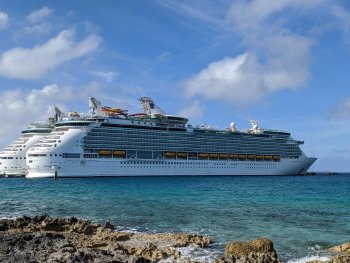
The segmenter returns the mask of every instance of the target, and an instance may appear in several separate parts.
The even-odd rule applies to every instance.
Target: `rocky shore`
[[[22,217],[12,220],[6,219],[0,220],[0,262],[11,262],[22,263],[26,262],[37,263],[46,262],[50,263],[57,262],[133,262],[194,262],[182,255],[179,248],[190,247],[197,247],[202,248],[210,246],[212,242],[208,237],[194,234],[160,234],[121,232],[115,231],[113,226],[109,221],[104,225],[94,224],[89,221],[76,218],[52,218],[46,215],[31,217]],[[259,238],[250,242],[232,242],[227,245],[223,256],[215,260],[216,263],[276,263],[280,262],[272,242],[265,238]],[[339,253],[328,263],[339,263],[350,262],[350,242],[341,246],[332,248],[334,253]]]

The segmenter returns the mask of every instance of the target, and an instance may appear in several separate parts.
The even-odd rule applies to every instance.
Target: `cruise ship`
[[[206,126],[200,127],[194,127],[188,124],[188,119],[179,116],[169,115],[156,105],[152,99],[147,97],[141,97],[140,102],[144,112],[136,114],[130,114],[125,110],[119,108],[103,107],[97,99],[91,97],[89,102],[90,114],[86,116],[71,116],[62,118],[58,120],[52,132],[28,150],[26,159],[28,170],[27,178],[48,177],[150,176],[236,175],[293,175],[306,173],[309,167],[315,162],[316,158],[307,157],[300,148],[303,141],[294,140],[289,132],[260,128],[256,121],[251,120],[251,128],[243,131],[238,131],[232,122],[230,128],[221,130]]]
[[[46,135],[50,133],[53,128],[53,123],[47,122],[33,122],[24,130],[20,133],[22,134],[20,138],[14,141],[0,152],[0,176],[12,177],[13,176],[24,176],[27,174],[26,159],[26,153],[29,149],[32,146]]]

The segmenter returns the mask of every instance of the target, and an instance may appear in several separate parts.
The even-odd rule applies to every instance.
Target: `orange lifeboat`
[[[175,152],[165,152],[165,157],[171,158],[169,157],[175,157],[176,153],[175,155]]]
[[[182,158],[186,158],[187,157],[187,153],[185,152],[178,152],[177,155],[177,157]]]
[[[272,156],[272,159],[275,161],[280,161],[280,159],[281,159],[279,155],[276,155]]]
[[[209,156],[210,159],[217,159],[218,158],[218,154],[216,153],[210,153]]]
[[[228,154],[219,154],[220,159],[227,159],[228,158]]]
[[[229,159],[237,159],[238,155],[236,154],[229,154]]]
[[[114,150],[113,153],[114,156],[119,157],[124,157],[126,152],[123,150]]]
[[[264,158],[266,160],[272,160],[272,156],[270,155],[265,155]]]
[[[242,160],[246,160],[247,159],[247,155],[243,154],[239,154],[238,157],[238,159]]]
[[[100,150],[99,153],[101,155],[111,155],[112,153],[112,151],[110,150]]]
[[[247,158],[251,160],[254,160],[256,157],[256,155],[248,155]]]
[[[208,153],[199,153],[198,156],[199,158],[203,159],[206,158],[204,159],[208,158]]]

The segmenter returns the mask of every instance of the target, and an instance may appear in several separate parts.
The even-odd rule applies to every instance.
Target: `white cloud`
[[[27,16],[27,20],[32,23],[36,23],[40,22],[49,16],[53,13],[53,10],[45,6],[45,7],[42,8],[38,10],[34,11]]]
[[[112,83],[114,80],[119,74],[118,72],[106,71],[96,71],[92,73],[94,74],[94,75],[99,77],[106,81],[108,83]]]
[[[259,27],[261,22],[265,23],[264,22],[280,12],[284,11],[287,9],[306,10],[310,10],[312,11],[316,8],[322,6],[326,6],[329,0],[311,0],[307,1],[303,0],[281,0],[277,1],[265,0],[253,0],[251,1],[237,1],[231,5],[227,14],[227,19],[229,23],[233,22],[237,25],[239,29],[245,29],[255,27]]]
[[[53,26],[49,23],[48,23],[37,24],[39,25],[28,26],[24,27],[24,31],[30,34],[36,33],[39,34],[46,34],[50,32],[52,27]]]
[[[330,118],[334,120],[339,119],[349,119],[350,117],[350,99],[349,97],[344,99],[340,102],[338,104],[334,110],[331,114]]]
[[[9,20],[9,17],[7,13],[0,11],[0,29],[2,29],[6,28],[7,25]]]
[[[333,6],[331,9],[332,14],[338,19],[339,25],[342,28],[343,32],[343,38],[345,43],[349,45],[350,45],[350,12],[349,12],[340,6]]]
[[[161,63],[166,61],[170,59],[172,54],[170,53],[172,52],[166,51],[164,52],[163,52],[157,55],[156,58],[156,62],[157,62]]]
[[[300,61],[287,52],[287,54],[269,58],[266,62],[261,62],[255,54],[245,53],[235,57],[227,57],[219,61],[210,63],[207,68],[204,69],[192,78],[185,82],[186,94],[191,97],[197,95],[199,95],[207,99],[225,100],[239,104],[247,104],[256,102],[277,91],[284,89],[296,89],[302,86],[308,78],[309,74],[307,63],[307,57]]]
[[[252,1],[238,1],[231,5],[226,17],[226,22],[241,39],[246,51],[235,57],[228,57],[210,64],[196,75],[184,82],[188,96],[201,96],[207,99],[225,100],[239,104],[248,104],[258,101],[275,92],[286,89],[298,89],[305,85],[310,75],[309,64],[311,56],[310,52],[314,42],[311,37],[295,33],[289,28],[287,23],[277,14],[289,8],[310,9],[323,5],[326,1],[320,0],[309,1],[293,0],[270,1],[264,0],[254,0]]]
[[[30,122],[44,120],[49,116],[53,116],[54,112],[53,108],[56,104],[64,111],[73,109],[67,105],[73,103],[77,105],[82,102],[86,105],[84,109],[88,110],[88,97],[99,90],[99,86],[95,83],[90,83],[92,84],[74,89],[70,87],[62,87],[56,84],[47,85],[39,89],[33,89],[29,91],[22,89],[9,89],[0,92],[1,103],[0,104],[0,112],[2,112],[2,121],[5,123],[0,130],[0,143],[1,147],[7,145],[12,140],[20,135],[20,130],[25,128]]]
[[[204,106],[197,100],[196,100],[191,103],[191,104],[186,106],[177,113],[177,116],[180,116],[185,117],[191,120],[198,120],[202,118],[204,111]]]
[[[90,35],[85,39],[79,42],[74,39],[75,34],[74,30],[64,30],[55,37],[49,40],[45,44],[35,46],[32,48],[22,48],[20,47],[11,49],[1,54],[0,59],[0,75],[11,78],[24,79],[38,79],[48,72],[61,64],[86,55],[96,50],[101,42],[101,38],[96,35]]]

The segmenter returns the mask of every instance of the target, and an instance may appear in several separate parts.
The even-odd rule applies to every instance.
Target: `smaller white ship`
[[[40,121],[34,122],[29,124],[27,128],[21,132],[21,137],[14,141],[0,152],[0,176],[10,177],[25,176],[28,172],[26,162],[26,154],[30,147],[31,147],[42,139],[52,131],[54,124],[63,113],[56,107],[55,108],[56,114],[54,118],[50,118],[46,121]]]

